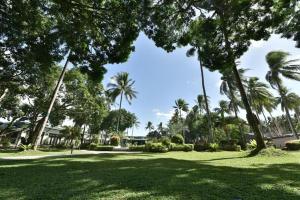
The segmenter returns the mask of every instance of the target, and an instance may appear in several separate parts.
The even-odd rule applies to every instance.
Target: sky
[[[135,80],[134,89],[138,92],[137,98],[133,100],[131,106],[124,100],[123,107],[127,110],[136,114],[141,126],[133,131],[133,135],[147,135],[145,128],[146,124],[150,120],[155,126],[162,121],[165,126],[174,112],[173,108],[176,99],[181,98],[188,102],[189,106],[192,107],[198,94],[202,94],[201,85],[200,67],[196,57],[187,57],[186,52],[188,48],[179,48],[172,52],[168,53],[162,49],[155,46],[154,42],[141,33],[135,43],[135,50],[126,63],[109,65],[106,66],[108,71],[105,76],[103,83],[105,87],[111,81],[111,77],[120,72],[128,72],[131,79]],[[281,38],[277,35],[273,35],[268,41],[254,41],[249,49],[240,59],[240,67],[251,69],[246,74],[246,76],[258,76],[260,80],[265,82],[265,75],[268,70],[268,67],[265,61],[265,56],[268,52],[276,50],[282,50],[290,53],[290,59],[300,58],[300,49],[295,48],[295,42]],[[212,108],[217,107],[219,101],[227,98],[219,94],[220,79],[221,75],[217,72],[209,72],[206,68],[204,72],[207,94],[210,98]],[[292,91],[300,95],[300,83],[295,81],[285,80],[284,85]],[[241,112],[240,116],[245,118],[245,112]],[[278,110],[274,113],[278,115],[282,112]],[[274,95],[278,95],[276,91],[272,90]],[[116,103],[115,108],[118,108]]]

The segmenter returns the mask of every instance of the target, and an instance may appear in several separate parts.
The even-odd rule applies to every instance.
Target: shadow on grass
[[[106,154],[101,156],[95,155],[80,155],[69,158],[46,159],[25,161],[0,161],[0,199],[17,199],[21,197],[24,199],[129,199],[133,200],[148,199],[223,199],[241,199],[245,200],[250,199],[288,199],[286,200],[300,199],[300,164],[281,164],[262,166],[259,168],[239,168],[223,166],[217,166],[211,165],[205,162],[182,160],[170,158],[150,158],[146,155],[142,154],[141,158],[135,158],[134,155],[126,155],[130,159],[122,160],[118,160],[119,155]]]

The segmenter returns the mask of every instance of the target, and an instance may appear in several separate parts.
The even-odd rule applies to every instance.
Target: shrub
[[[167,137],[162,137],[161,139],[161,143],[168,148],[169,148],[171,144],[171,140]]]
[[[145,151],[151,152],[155,152],[164,153],[168,151],[168,147],[167,149],[162,143],[147,143],[145,146]]]
[[[222,147],[222,150],[229,151],[241,151],[241,146],[239,145],[234,144],[236,145],[226,145]]]
[[[219,150],[219,144],[215,143],[210,143],[209,145],[209,149],[208,150],[212,152],[215,152]]]
[[[171,143],[169,150],[172,151],[183,151],[187,152],[189,151],[193,151],[194,147],[194,145],[192,144],[179,144]]]
[[[273,157],[276,156],[281,156],[286,154],[287,153],[279,149],[277,149],[273,147],[269,147],[265,149],[262,149],[258,154],[258,155],[263,156]]]
[[[5,149],[9,148],[11,144],[10,139],[11,138],[2,138],[1,143],[2,147]]]
[[[286,142],[286,144],[285,144],[287,148],[287,150],[300,150],[300,140],[293,140]]]
[[[96,150],[97,144],[96,143],[92,143],[89,145],[89,149],[92,150]]]
[[[19,148],[20,151],[27,151],[32,149],[32,145],[30,144],[26,145],[24,144],[20,144],[18,148]]]
[[[57,145],[53,145],[52,147],[58,149],[66,149],[71,147],[65,144],[55,144]]]
[[[184,139],[182,135],[178,134],[175,135],[171,137],[171,142],[177,144],[183,144],[184,143]]]
[[[93,150],[100,151],[112,151],[114,147],[115,146],[103,146],[97,145],[99,146],[95,146],[97,147]]]
[[[257,146],[257,144],[255,140],[250,140],[249,144],[248,142],[247,145],[247,149],[252,150],[256,148]]]
[[[203,143],[199,142],[194,145],[194,150],[197,151],[205,151],[209,149],[209,145],[207,143]]]
[[[110,139],[110,144],[113,146],[118,146],[120,143],[120,137],[115,135],[116,136],[112,136]]]
[[[145,145],[131,145],[133,146],[129,146],[129,150],[132,151],[145,151]]]
[[[80,145],[80,149],[89,149],[90,145],[90,143],[81,143]]]

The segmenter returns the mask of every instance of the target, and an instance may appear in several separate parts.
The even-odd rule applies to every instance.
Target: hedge
[[[179,144],[171,143],[170,146],[169,150],[172,151],[183,151],[187,152],[189,151],[193,151],[194,147],[194,145],[192,144]]]
[[[287,148],[287,150],[300,150],[300,140],[293,140],[286,142],[286,144],[285,144]]]
[[[145,145],[136,145],[138,146],[134,145],[133,146],[129,146],[129,150],[132,151],[145,151]]]
[[[156,152],[163,153],[168,152],[168,148],[166,147],[161,143],[147,143],[145,146],[145,151],[150,152]]]

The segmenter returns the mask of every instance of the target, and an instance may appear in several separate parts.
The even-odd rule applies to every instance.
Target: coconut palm
[[[132,132],[132,136],[133,138],[133,134],[134,128],[138,128],[140,124],[140,123],[135,115],[133,115],[132,123],[131,126]]]
[[[227,127],[227,125],[225,121],[225,114],[230,112],[229,107],[229,102],[225,101],[226,100],[223,100],[219,101],[219,107],[215,108],[214,111],[218,114],[220,115],[221,119],[221,125],[224,131],[227,136],[228,139],[230,139],[228,133],[226,125]]]
[[[174,109],[178,111],[180,119],[182,119],[182,112],[187,112],[188,110],[188,105],[185,101],[185,100],[180,98],[175,101],[175,106],[173,106]]]
[[[120,117],[121,119],[120,111],[122,107],[122,103],[123,97],[124,96],[129,104],[131,104],[132,99],[137,97],[136,96],[137,92],[134,90],[133,85],[136,82],[129,78],[129,74],[126,72],[121,72],[112,78],[113,82],[108,84],[108,89],[107,93],[114,103],[119,96],[120,96],[119,109],[119,114],[117,124],[117,133],[119,129]]]
[[[271,51],[273,52],[269,52],[266,56],[266,60],[270,69],[267,73],[266,75],[266,79],[274,89],[277,89],[282,99],[282,105],[285,109],[286,115],[290,128],[295,136],[295,137],[299,139],[294,126],[292,122],[291,117],[289,110],[288,105],[284,91],[284,88],[282,78],[283,77],[293,80],[300,81],[300,65],[295,63],[299,60],[287,60],[289,53],[281,51]]]
[[[145,128],[147,130],[150,132],[153,130],[154,130],[154,126],[152,122],[150,121],[148,121]]]

